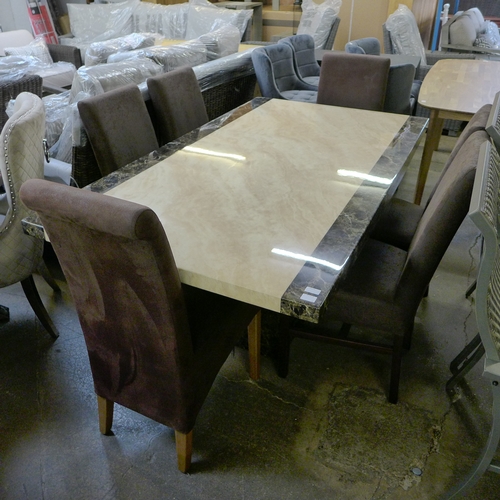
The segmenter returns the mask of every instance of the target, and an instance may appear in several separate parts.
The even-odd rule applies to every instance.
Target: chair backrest
[[[296,72],[301,78],[320,75],[320,66],[318,63],[315,55],[314,40],[311,35],[304,34],[302,35],[293,35],[279,40],[278,44],[285,43],[287,44],[292,48],[293,60]]]
[[[108,196],[43,180],[24,183],[21,193],[22,199],[29,208],[37,212],[50,239],[68,283],[87,344],[96,393],[100,396],[123,405],[171,427],[185,410],[179,409],[193,397],[185,388],[189,386],[193,355],[188,318],[177,268],[164,230],[155,213],[147,207]]]
[[[14,47],[18,47],[27,45],[34,40],[33,34],[26,30],[22,29],[20,30],[15,30],[4,32],[0,32],[0,56],[5,56],[4,48]]]
[[[430,281],[440,261],[467,214],[471,198],[476,168],[478,164],[481,146],[490,139],[485,130],[478,130],[469,136],[442,177],[420,220],[408,251],[407,261],[400,285],[401,291],[410,288],[423,292]],[[413,306],[417,307],[422,295],[416,297],[413,290],[410,300],[418,300]],[[403,292],[400,300],[405,300]]]
[[[432,198],[443,176],[453,161],[455,157],[466,141],[474,132],[486,129],[488,121],[493,113],[491,104],[486,104],[476,112],[460,134],[442,170],[439,178],[429,196],[428,201]]]
[[[500,277],[500,225],[500,157],[498,151],[487,142],[483,147],[478,165],[472,198],[470,207],[469,216],[481,232],[484,241],[476,287],[476,319],[480,335],[486,354],[486,369],[491,368],[491,364],[495,363],[497,367],[496,372],[498,378],[498,364],[500,360],[500,291],[499,287]]]
[[[154,121],[158,128],[158,138],[161,146],[203,125],[209,121],[204,101],[196,75],[191,67],[182,67],[177,69],[148,79],[147,84],[154,114]]]
[[[158,148],[158,144],[153,126],[143,98],[139,89],[136,84],[130,84],[108,92],[79,101],[77,105],[80,115],[98,164],[102,177],[151,152]]]
[[[410,103],[413,81],[414,83],[415,67],[411,64],[390,65],[386,94],[384,106],[384,111],[392,113],[407,114],[411,114],[411,103]]]
[[[0,157],[0,171],[3,181],[8,209],[2,216],[0,227],[0,288],[21,281],[30,276],[40,263],[43,250],[43,241],[24,233],[21,221],[30,214],[26,207],[19,198],[19,190],[25,181],[32,178],[43,178],[44,172],[44,161],[43,140],[45,133],[45,114],[42,100],[34,94],[23,92],[16,98],[13,114],[6,123],[1,132],[0,139],[2,146],[2,153]]]
[[[486,125],[486,130],[495,144],[497,150],[500,151],[500,91],[495,96],[488,119]]]
[[[317,103],[354,108],[378,111],[383,111],[389,74],[390,62],[388,58],[376,56],[332,52],[325,54],[322,61],[320,78],[319,82]]]
[[[381,51],[380,42],[377,38],[371,37],[367,37],[356,40],[352,40],[348,42],[345,46],[345,51],[349,53],[365,54],[372,55],[380,55]]]
[[[313,88],[300,80],[297,75],[293,63],[293,55],[292,48],[287,44],[282,43],[259,47],[253,50],[251,55],[254,66],[257,79],[261,92],[264,97],[277,98],[284,98],[280,92],[290,90],[313,90]]]

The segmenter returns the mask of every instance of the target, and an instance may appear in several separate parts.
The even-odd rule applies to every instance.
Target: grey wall
[[[0,24],[2,27],[3,31],[8,31],[16,29],[26,29],[31,31],[31,26],[29,20],[27,8],[27,4],[25,0],[0,0]]]
[[[29,20],[26,0],[0,0],[0,24],[4,32],[16,29],[26,29],[31,31],[31,26]],[[60,13],[63,14],[67,13],[66,3],[85,4],[87,0],[55,0]]]

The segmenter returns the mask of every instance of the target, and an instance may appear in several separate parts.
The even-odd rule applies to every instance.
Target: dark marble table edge
[[[370,175],[394,179],[393,183],[385,189],[371,181],[363,181],[340,215],[324,236],[310,257],[312,260],[306,262],[281,298],[281,313],[314,323],[318,323],[328,295],[336,288],[362,247],[363,242],[367,237],[370,227],[375,224],[382,207],[392,196],[397,188],[421,139],[428,122],[427,118],[409,117],[371,170]],[[100,193],[105,193],[120,184],[146,170],[185,147],[199,140],[270,100],[266,98],[255,98],[248,102],[174,141],[83,188]],[[26,233],[40,238],[44,237],[43,227],[35,213],[22,221]],[[329,263],[344,263],[341,269],[330,268]]]
[[[363,181],[342,212],[327,232],[288,288],[282,296],[280,312],[285,315],[315,323],[319,323],[321,315],[327,307],[327,299],[330,293],[336,289],[353,263],[383,211],[384,207],[393,196],[402,179],[427,127],[428,119],[417,117],[409,117],[371,170],[370,176],[395,179],[386,189],[371,181]],[[332,265],[341,265],[341,269],[335,269]]]

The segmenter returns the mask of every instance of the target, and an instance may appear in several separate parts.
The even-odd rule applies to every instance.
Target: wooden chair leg
[[[113,419],[114,402],[97,395],[98,410],[99,420],[99,428],[101,433],[105,435],[110,433],[112,425]]]
[[[31,306],[39,320],[47,331],[54,339],[58,338],[59,334],[48,313],[39,295],[32,275],[20,282],[25,294]]]
[[[259,311],[252,320],[248,328],[248,342],[249,350],[250,376],[252,380],[258,380],[260,377],[260,367],[261,345],[261,311]]]
[[[178,467],[181,472],[186,473],[190,467],[191,463],[192,455],[192,450],[193,430],[186,434],[180,432],[176,430],[175,433]]]

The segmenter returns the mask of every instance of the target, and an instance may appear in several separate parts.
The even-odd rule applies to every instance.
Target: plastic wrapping
[[[52,64],[53,62],[52,58],[49,52],[48,47],[45,41],[42,37],[38,37],[28,44],[29,45],[14,47],[8,47],[4,48],[5,55],[8,56],[35,57],[39,59],[42,63],[48,64]]]
[[[315,48],[319,49],[323,48],[327,40],[334,21],[338,15],[342,4],[342,0],[326,0],[319,5],[312,0],[303,0],[302,5],[302,15],[297,30],[297,34],[309,34],[314,38]]]
[[[412,12],[407,6],[400,4],[394,13],[389,16],[385,24],[387,29],[390,33],[391,40],[395,51],[399,54],[414,55],[421,57],[421,64],[427,65],[425,50],[415,18]]]
[[[247,27],[249,21],[253,14],[253,10],[235,10],[218,7],[206,0],[189,0],[189,7],[185,38],[188,39],[193,39],[220,28],[225,24],[230,24],[237,27],[240,33],[240,41],[243,36]],[[325,0],[328,1],[341,1],[339,0]]]
[[[169,39],[185,39],[189,3],[185,3],[170,5],[157,5],[146,2],[141,2],[136,8],[132,16],[132,30],[135,32],[149,32],[158,33]]]
[[[204,44],[207,50],[207,60],[214,60],[238,52],[240,40],[240,31],[235,26],[229,25],[225,25],[218,29],[201,36],[197,39]]]
[[[139,50],[124,52],[118,52],[109,56],[107,61],[110,63],[119,61],[146,57],[160,64],[164,67],[164,71],[169,71],[184,64],[192,67],[203,63],[209,60],[213,60],[238,52],[240,35],[238,29],[231,25],[225,25],[219,29],[206,34],[196,39],[174,44],[169,40],[160,41],[160,45]]]
[[[497,25],[493,22],[489,21],[485,21],[482,32],[478,34],[478,35],[473,44],[473,45],[477,47],[481,47],[491,49],[500,49],[500,38],[499,29]]]
[[[42,100],[44,105],[46,120],[46,133],[45,137],[49,148],[52,148],[61,135],[64,124],[68,116],[68,109],[70,94],[69,90],[60,94],[53,94],[43,97]]]
[[[132,83],[138,84],[144,81],[148,78],[163,72],[163,67],[149,59],[144,58],[128,61],[124,61],[102,65],[88,67],[84,66],[78,69],[73,80],[70,97],[70,102],[75,102],[78,94],[82,92],[90,96],[98,95],[118,87]]]
[[[32,57],[10,56],[3,57],[0,57],[0,80],[1,82],[17,80],[22,76],[27,74],[31,74],[31,70],[29,68],[37,67],[38,65],[42,64],[39,59]]]
[[[43,78],[45,84],[60,87],[71,84],[76,68],[72,63],[62,62],[48,64],[44,63],[36,57],[30,56],[6,56],[0,58],[0,81],[11,81],[19,78],[20,76],[28,74],[37,74]]]
[[[141,0],[128,0],[117,4],[69,4],[67,5],[71,31],[74,37],[81,42],[92,42],[108,40],[132,33],[132,15],[135,9],[139,4]]]
[[[106,63],[109,56],[114,53],[135,50],[153,46],[157,38],[160,36],[152,33],[133,33],[131,34],[105,41],[99,42],[93,42],[87,49],[85,55],[85,66],[93,66],[99,64]]]
[[[254,49],[247,50],[247,51],[233,54],[217,60],[210,61],[202,65],[197,66],[193,68],[202,91],[210,89],[216,86],[241,77],[252,75],[255,73],[251,57],[251,53]]]
[[[204,44],[198,41],[194,40],[183,43],[167,46],[156,46],[138,50],[118,53],[114,54],[108,58],[108,63],[115,63],[118,61],[135,61],[149,59],[162,66],[162,71],[167,72],[172,70],[181,66],[190,66],[192,67],[207,61],[207,50]]]

